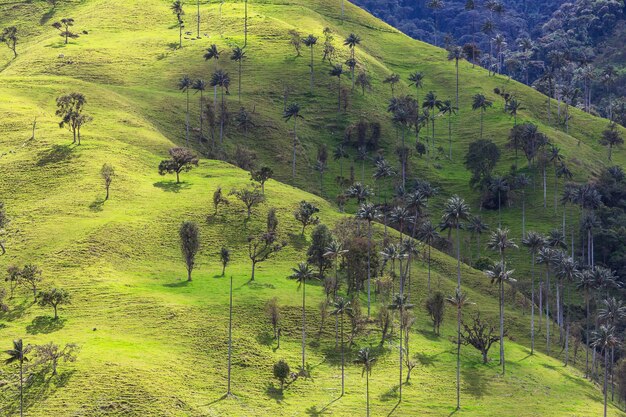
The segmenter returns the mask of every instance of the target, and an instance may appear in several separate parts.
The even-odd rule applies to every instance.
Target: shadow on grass
[[[419,362],[422,366],[434,366],[437,361],[437,356],[440,354],[435,354],[431,355],[424,353],[416,353],[414,356]]]
[[[103,209],[105,201],[103,198],[97,198],[89,205],[89,209],[93,212],[101,212]]]
[[[465,384],[463,390],[476,398],[482,398],[488,389],[488,383],[485,377],[485,370],[477,367],[472,368],[462,368],[461,371],[462,377]]]
[[[45,25],[54,15],[56,10],[54,7],[50,9],[50,10],[43,14],[40,20],[40,25]]]
[[[302,250],[307,247],[307,243],[306,236],[304,236],[300,234],[294,234],[290,233],[289,236],[289,245],[299,251]]]
[[[177,183],[174,181],[160,181],[154,183],[153,186],[167,192],[179,193],[181,191],[190,187],[189,183],[180,182],[182,183]]]
[[[559,373],[562,377],[566,379],[570,382],[572,382],[582,387],[588,387],[589,385],[588,381],[582,378],[576,377],[571,375],[567,372],[565,372],[566,367],[562,366],[558,366],[544,363],[540,365],[545,368]],[[604,400],[600,397],[600,402]]]
[[[55,145],[51,148],[43,151],[38,154],[38,159],[35,166],[42,167],[52,164],[57,164],[63,162],[68,162],[72,157],[74,149],[71,145]]]
[[[0,317],[6,321],[12,321],[21,318],[29,307],[32,305],[32,300],[26,299],[19,304],[11,307],[9,311],[5,312],[0,312]]]
[[[386,391],[380,396],[380,400],[385,402],[399,398],[398,397],[398,391],[399,387],[398,385],[394,385],[394,386]],[[393,412],[397,406],[397,404],[392,411]]]
[[[61,318],[57,319],[49,316],[37,316],[26,328],[26,332],[32,335],[52,333],[61,329],[64,327],[66,320]]]
[[[312,406],[306,409],[305,411],[308,416],[314,417],[318,417],[326,414],[331,415],[333,414],[329,411],[326,410],[336,402],[341,399],[341,395],[331,401],[320,409],[317,408],[317,406]]]
[[[183,288],[188,286],[191,282],[187,280],[181,281],[183,280],[173,283],[169,283],[163,284],[164,287],[173,288]]]
[[[433,332],[432,331],[424,330],[421,329],[417,332],[427,339],[433,341],[437,341],[441,340],[441,337]]]
[[[283,390],[282,390],[278,387],[277,387],[272,383],[271,382],[267,384],[266,389],[266,393],[269,397],[273,399],[278,403],[282,402],[284,399],[284,395]]]
[[[48,397],[53,396],[57,388],[61,388],[67,385],[75,371],[67,371],[59,372],[56,376],[52,376],[49,367],[43,370],[33,374],[28,377],[24,388],[24,411],[29,410],[32,406],[40,404],[45,401]],[[2,410],[8,413],[2,415],[20,415],[20,404],[19,395],[15,395],[10,401],[4,404]]]

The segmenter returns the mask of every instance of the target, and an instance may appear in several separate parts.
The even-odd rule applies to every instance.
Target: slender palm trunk
[[[402,324],[403,316],[403,311],[401,308],[400,313],[400,331],[399,354],[400,361],[399,368],[399,402],[403,401],[402,400],[402,392],[403,372],[403,345],[402,347],[403,341],[403,328]]]
[[[366,416],[369,417],[370,415],[369,408],[370,410],[369,401],[369,372],[370,371],[366,370]]]
[[[371,299],[371,248],[372,232],[372,228],[371,221],[368,221],[368,252],[367,257],[368,255],[367,266],[367,286],[368,308],[368,318],[370,317]]]
[[[450,112],[448,116],[449,144],[449,158],[451,162],[452,160],[452,145],[451,126],[451,114]],[[458,106],[458,82],[457,84],[457,108]]]
[[[238,63],[238,98],[239,104],[241,101],[241,95],[242,75],[242,59],[240,59]]]
[[[228,353],[228,382],[227,395],[231,395],[231,374],[232,352],[232,322],[233,304],[232,299],[233,279],[232,274],[230,279],[229,302],[229,330]]]
[[[21,358],[20,361],[20,417],[23,417],[23,358]],[[23,352],[19,354],[23,355]]]
[[[203,130],[203,92],[204,91],[200,90],[200,135],[200,141],[202,140],[204,131]]]
[[[345,360],[344,351],[344,334],[343,315],[343,311],[342,309],[341,316],[341,364],[342,368],[341,372],[342,372],[341,394],[341,396],[343,396],[345,392],[345,373],[344,371],[345,367],[345,363],[344,358]]]
[[[296,158],[297,138],[297,116],[295,116],[294,119],[294,128],[293,147],[292,168],[292,175],[293,179],[295,179],[296,173]]]
[[[535,330],[535,255],[533,251],[532,257],[531,280],[531,355],[534,354]]]
[[[311,45],[310,50],[311,55],[310,66],[310,88],[311,94],[313,94],[314,88],[314,56],[313,45]]]
[[[546,310],[545,314],[546,328],[546,345],[547,354],[550,355],[550,310],[549,300],[550,286],[550,273],[548,269],[546,272],[546,281],[545,302],[545,306]]]
[[[223,144],[224,127],[225,117],[224,112],[225,114],[224,90],[223,86],[222,88],[221,86],[221,105],[220,126],[220,144]]]
[[[502,368],[502,375],[505,375],[505,361],[504,338],[504,283],[501,279],[500,284],[500,352]]]
[[[428,247],[428,292],[430,296],[431,288],[431,246],[429,242]],[[438,284],[438,288],[439,290],[439,286]]]
[[[457,355],[456,378],[456,383],[457,405],[457,410],[461,409],[460,402],[460,361],[461,339],[461,308],[460,303],[457,307]]]
[[[525,232],[525,217],[525,192],[523,189],[522,194],[522,237],[524,237],[526,233]]]
[[[484,109],[481,108],[480,117],[480,138],[483,139],[483,125]]]
[[[608,371],[607,373],[608,365],[608,355],[605,347],[604,352],[604,362],[605,366],[604,381],[604,417],[608,416],[607,415],[607,400],[608,394],[607,383]]]
[[[189,144],[189,134],[190,126],[189,97],[189,89],[187,89],[186,110],[186,145],[188,148]]]
[[[586,342],[587,346],[586,353],[586,359],[585,374],[588,378],[590,376],[589,369],[589,352],[590,338],[589,334],[590,328],[590,306],[589,295],[588,290],[585,291],[586,313]]]
[[[305,372],[305,352],[306,332],[306,322],[305,303],[306,281],[304,278],[303,282],[302,301],[302,372]]]
[[[457,57],[456,62],[456,107],[459,108],[459,61]]]

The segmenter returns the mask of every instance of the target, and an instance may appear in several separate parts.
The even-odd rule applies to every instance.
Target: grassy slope
[[[282,399],[269,385],[272,362],[284,356],[294,367],[299,357],[299,300],[294,283],[285,279],[304,247],[290,213],[300,199],[315,197],[273,181],[268,187],[269,200],[248,225],[242,223],[241,205],[231,206],[221,218],[205,222],[212,190],[219,184],[228,189],[248,183],[247,174],[223,163],[205,161],[178,187],[155,173],[155,166],[175,139],[181,138],[183,97],[171,88],[182,73],[208,77],[209,68],[200,58],[205,39],[176,52],[168,48],[177,36],[165,2],[150,2],[151,7],[112,0],[69,3],[55,13],[55,18],[71,14],[89,33],[64,48],[53,30],[37,24],[48,9],[41,3],[1,3],[0,24],[17,18],[20,28],[33,34],[20,50],[20,56],[2,72],[0,87],[3,145],[0,160],[0,191],[13,219],[7,240],[10,250],[1,265],[33,261],[43,266],[46,282],[68,288],[74,295],[73,305],[63,310],[61,324],[50,324],[47,311],[31,305],[26,293],[18,295],[0,333],[5,346],[14,337],[25,337],[29,343],[76,342],[83,346],[78,363],[64,367],[63,378],[28,391],[29,415],[314,415],[337,397],[339,371],[330,323],[318,346],[312,336],[308,362],[315,367],[313,380],[293,383]],[[419,62],[429,78],[425,89],[452,92],[452,68],[424,64],[446,59],[439,50],[412,41],[352,7],[349,21],[340,27],[336,19],[338,8],[319,0],[313,10],[302,7],[307,3],[251,4],[251,46],[246,72],[244,104],[255,103],[265,131],[245,138],[238,134],[228,141],[249,142],[263,157],[288,162],[288,151],[283,148],[289,129],[280,119],[281,99],[278,79],[299,76],[298,91],[306,90],[306,59],[292,60],[284,33],[297,18],[300,30],[320,32],[328,24],[342,32],[359,31],[365,42],[359,53],[376,81],[373,94],[353,100],[357,112],[383,121],[385,87],[378,83],[388,71],[407,73]],[[464,348],[463,390],[466,415],[584,415],[600,413],[600,394],[577,373],[564,370],[557,361],[540,355],[529,358],[527,348],[509,343],[510,375],[503,379],[497,376],[497,362],[483,367],[476,352]],[[397,415],[447,415],[453,403],[454,359],[452,342],[453,318],[449,317],[442,338],[432,338],[425,315],[420,310],[412,347],[420,359]],[[245,258],[244,237],[262,227],[262,217],[270,205],[280,208],[283,235],[292,244],[275,260],[261,266],[257,285],[245,285],[249,267]],[[224,392],[227,282],[216,277],[216,254],[222,244],[236,248],[234,266],[236,311],[234,390],[240,399],[214,402]],[[331,80],[319,74],[316,97],[296,94],[308,113],[302,136],[306,153],[314,155],[314,143],[332,140],[328,129],[346,122],[333,116],[334,102]],[[72,89],[86,93],[94,123],[86,130],[83,147],[68,146],[68,133],[55,127],[54,97]],[[183,271],[177,246],[176,229],[184,218],[202,223],[203,248],[195,281],[189,286],[180,281]],[[467,193],[466,176],[458,162],[467,143],[475,137],[476,118],[464,110],[455,147],[456,162],[426,175],[451,191]],[[395,405],[395,352],[385,351],[372,379],[373,416],[389,412]],[[267,343],[267,325],[260,315],[264,301],[274,295],[286,304],[283,346],[276,353]],[[335,415],[346,415],[362,408],[364,383],[357,368],[350,366],[347,375],[347,396],[325,409]],[[473,300],[493,317],[495,312],[494,292],[479,273],[467,269],[463,271]],[[580,150],[570,149],[586,162],[603,155],[593,139],[604,125],[577,112],[575,131],[581,134],[584,123],[590,123]],[[464,66],[463,73],[470,74],[461,99],[467,104],[472,93],[506,83]],[[119,173],[109,202],[102,204],[98,169],[105,161],[113,164]],[[225,39],[215,38],[223,46],[235,40],[241,4],[224,4]],[[447,294],[453,289],[453,264],[444,255],[436,255],[436,271]],[[500,140],[511,121],[493,110],[488,118],[490,135]],[[517,310],[510,312],[515,337],[523,340],[527,319]],[[310,291],[311,334],[318,325],[315,313],[322,291]],[[313,189],[316,179],[304,168],[296,184]],[[323,220],[331,224],[340,217],[320,199]],[[35,115],[39,118],[37,140],[27,142],[29,125]],[[530,110],[539,111],[541,96],[525,92]],[[6,395],[1,401],[8,414],[16,405]],[[359,340],[359,344],[375,343],[376,333]],[[573,137],[558,135],[563,144],[575,144]],[[215,21],[216,6],[202,8]],[[418,281],[423,283],[425,267],[418,264]],[[427,174],[418,160],[413,172]],[[413,296],[422,303],[422,284]],[[408,47],[418,55],[415,59],[405,56]],[[392,147],[392,133],[385,143]],[[286,167],[279,174],[286,179]]]

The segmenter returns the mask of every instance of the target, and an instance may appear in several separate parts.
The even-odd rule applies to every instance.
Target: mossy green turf
[[[184,74],[208,79],[214,64],[202,61],[203,49],[215,41],[222,48],[242,42],[243,3],[224,2],[220,37],[217,25],[218,5],[203,3],[202,40],[185,39],[183,50],[174,50],[178,34],[168,1],[93,0],[61,3],[51,12],[46,2],[0,2],[0,25],[17,24],[22,35],[17,57],[0,72],[0,173],[0,199],[5,202],[12,222],[5,237],[8,253],[0,259],[2,267],[34,261],[44,270],[44,286],[61,285],[73,294],[73,305],[62,308],[60,322],[50,322],[51,311],[32,305],[30,294],[21,291],[11,303],[11,312],[2,316],[1,343],[7,349],[14,338],[22,337],[29,344],[77,342],[82,348],[76,363],[61,365],[61,375],[46,384],[35,384],[26,391],[27,416],[192,416],[339,415],[364,414],[364,378],[351,361],[358,346],[377,345],[379,335],[370,323],[347,357],[346,395],[339,400],[340,380],[339,354],[335,349],[332,318],[326,323],[320,338],[317,307],[323,296],[318,284],[308,290],[308,357],[313,379],[295,381],[281,397],[272,378],[272,364],[283,357],[296,369],[300,355],[300,293],[286,276],[303,255],[310,238],[301,238],[292,212],[301,199],[319,202],[323,222],[332,225],[342,217],[328,202],[298,189],[272,180],[266,187],[268,199],[246,223],[242,204],[234,203],[212,218],[211,192],[220,184],[225,190],[250,184],[248,174],[222,162],[204,160],[177,185],[172,177],[159,177],[155,168],[172,145],[184,143],[184,95],[176,91],[177,79]],[[363,117],[383,123],[383,144],[391,156],[396,136],[385,112],[389,89],[380,82],[392,70],[404,76],[417,68],[427,75],[424,91],[435,90],[441,98],[454,98],[454,66],[441,50],[410,39],[350,5],[345,23],[339,22],[339,2],[318,1],[250,2],[249,44],[243,82],[243,105],[252,110],[258,127],[246,135],[230,128],[225,144],[231,152],[236,142],[255,149],[261,160],[271,162],[279,180],[289,181],[290,125],[281,121],[283,81],[293,86],[292,99],[304,107],[296,186],[315,191],[319,185],[310,165],[318,143],[336,144],[348,122]],[[500,378],[495,349],[490,364],[483,366],[476,350],[462,348],[462,415],[549,416],[584,416],[601,414],[601,393],[577,371],[541,354],[528,356],[528,312],[516,307],[506,312],[512,340],[507,344],[508,374]],[[497,103],[485,116],[485,135],[503,145],[512,122],[502,111],[501,103],[491,92],[496,85],[518,93],[526,109],[520,119],[536,121],[563,150],[581,181],[606,163],[606,152],[596,142],[606,122],[574,110],[570,136],[549,127],[545,115],[546,98],[529,89],[461,62],[461,113],[454,123],[454,161],[439,160],[442,170],[427,168],[425,159],[412,158],[412,175],[427,178],[441,186],[444,194],[470,195],[461,160],[467,145],[478,136],[478,115],[468,109],[472,94],[483,91]],[[422,261],[415,263],[412,293],[417,320],[410,342],[418,364],[393,415],[447,415],[454,409],[455,353],[451,339],[455,332],[453,313],[448,315],[440,337],[433,337],[421,305],[425,297],[426,267]],[[350,115],[336,116],[336,89],[316,48],[316,94],[308,95],[308,50],[297,60],[288,44],[287,29],[319,34],[326,25],[337,31],[337,40],[352,31],[364,39],[356,54],[373,78],[373,92],[353,95]],[[279,210],[281,236],[290,244],[279,256],[260,265],[255,283],[249,283],[246,237],[261,230],[269,206]],[[388,415],[397,405],[397,348],[385,345],[371,378],[372,415]],[[83,129],[83,145],[71,146],[68,132],[57,127],[54,98],[71,90],[85,93],[94,122]],[[226,274],[234,277],[233,391],[236,397],[220,400],[226,389],[228,279],[219,276],[218,252],[222,245],[232,248],[234,259]],[[200,224],[202,245],[193,282],[187,283],[178,245],[177,228],[184,219]],[[480,272],[463,267],[463,283],[476,307],[493,319],[497,313],[496,293]],[[278,351],[269,340],[270,325],[263,315],[264,302],[275,295],[284,307],[283,337]],[[433,283],[441,279],[443,292],[451,294],[455,284],[455,262],[445,255],[433,253]],[[554,219],[551,210],[542,210],[539,189],[529,197],[529,227],[547,230]],[[65,47],[50,23],[65,16],[76,19],[76,32],[89,31]],[[105,202],[98,172],[104,162],[117,168],[110,201]],[[228,101],[231,110],[236,108],[236,67],[224,55],[219,65],[228,68],[234,81]],[[0,400],[3,414],[15,415],[16,391],[4,391]],[[519,234],[519,209],[506,209],[503,222]],[[338,191],[332,180],[338,173],[338,164],[331,164],[325,196],[334,196]],[[195,33],[195,6],[188,4],[186,29]],[[445,122],[437,121],[438,142],[445,142]],[[31,122],[37,117],[36,140],[29,140]],[[513,156],[506,154],[499,171],[507,171]],[[623,152],[615,151],[615,163],[624,166]],[[435,217],[442,199],[432,202],[430,209]],[[0,49],[0,60],[9,61],[10,51]],[[540,333],[537,350],[546,350]],[[611,406],[610,415],[623,415]]]

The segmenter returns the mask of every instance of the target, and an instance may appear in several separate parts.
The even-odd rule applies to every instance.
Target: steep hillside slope
[[[212,217],[211,194],[218,185],[227,190],[249,184],[249,174],[223,162],[203,159],[199,168],[182,175],[182,184],[158,175],[156,167],[172,145],[184,143],[184,94],[176,92],[176,81],[184,74],[208,79],[212,65],[202,61],[202,52],[214,39],[222,48],[240,42],[242,3],[225,3],[222,12],[224,38],[220,38],[215,25],[202,27],[212,38],[185,42],[183,50],[171,49],[178,35],[167,2],[148,0],[140,3],[109,0],[62,2],[51,12],[45,2],[0,2],[0,25],[16,24],[25,34],[17,56],[0,74],[0,199],[4,201],[12,221],[5,237],[8,254],[0,258],[0,268],[33,261],[43,269],[43,286],[59,285],[73,293],[72,305],[61,309],[61,321],[50,320],[49,311],[33,305],[27,291],[18,292],[8,313],[0,313],[2,350],[15,338],[23,337],[27,343],[79,343],[81,350],[76,363],[61,364],[59,376],[45,381],[33,380],[25,391],[27,416],[181,416],[348,415],[363,409],[364,381],[352,361],[358,347],[379,344],[375,323],[368,323],[348,352],[347,394],[339,400],[340,368],[331,321],[316,336],[320,325],[317,307],[324,295],[318,283],[308,292],[309,340],[307,354],[314,378],[293,382],[282,396],[271,376],[272,364],[284,357],[295,368],[299,358],[300,294],[295,283],[286,279],[311,240],[301,237],[292,213],[300,200],[316,201],[322,208],[320,218],[331,226],[343,217],[325,200],[274,180],[267,185],[267,200],[246,223],[242,205],[236,203]],[[454,69],[440,50],[416,43],[352,6],[343,26],[338,19],[339,5],[331,1],[251,3],[248,59],[244,68],[242,103],[254,112],[258,128],[246,135],[231,129],[225,143],[229,153],[237,143],[251,147],[286,180],[289,176],[289,126],[281,120],[281,80],[294,79],[292,99],[302,104],[304,119],[299,160],[312,160],[316,143],[334,144],[351,118],[361,116],[384,123],[384,146],[392,153],[396,133],[385,115],[387,88],[379,83],[391,70],[406,74],[417,66],[427,74],[425,90],[453,93]],[[463,348],[463,415],[600,415],[602,394],[576,371],[545,355],[528,356],[526,311],[518,307],[507,312],[512,341],[507,345],[510,375],[499,377],[497,360],[483,366],[477,352]],[[434,337],[421,306],[425,296],[426,266],[421,260],[414,265],[417,326],[410,342],[418,364],[397,408],[397,345],[383,347],[371,381],[372,415],[448,415],[454,406],[454,318],[449,313],[440,337]],[[335,116],[335,81],[326,76],[327,68],[320,63],[315,96],[308,96],[306,58],[292,59],[286,34],[296,21],[298,30],[319,33],[328,25],[338,33],[359,32],[364,40],[356,54],[372,74],[374,89],[363,97],[354,94],[350,115]],[[465,107],[455,125],[453,163],[441,160],[442,170],[429,169],[419,157],[412,160],[412,172],[441,184],[445,193],[467,192],[467,176],[460,163],[466,146],[477,135],[476,117]],[[605,153],[595,142],[605,123],[576,112],[570,136],[541,125],[578,162],[577,173],[581,178],[597,168]],[[281,236],[289,245],[274,259],[260,266],[256,281],[250,284],[246,237],[263,229],[268,208],[278,208]],[[68,91],[82,91],[88,98],[87,111],[95,120],[84,128],[82,146],[73,146],[68,132],[58,128],[53,99]],[[542,122],[544,97],[503,79],[488,78],[482,71],[462,63],[464,87],[461,98],[466,107],[473,92],[490,91],[496,86],[519,88],[528,109],[524,116]],[[233,390],[237,397],[224,399],[228,305],[228,280],[219,276],[218,252],[223,245],[233,248],[233,262],[228,271],[234,278],[234,335]],[[184,219],[200,224],[202,245],[194,281],[186,284],[178,242],[178,227]],[[496,293],[481,273],[463,267],[464,284],[477,308],[492,319],[497,309]],[[263,311],[265,301],[276,296],[284,307],[284,331],[280,349],[275,349]],[[433,278],[447,295],[453,290],[455,265],[450,257],[435,253]],[[64,16],[73,17],[81,37],[65,46],[49,23]],[[489,136],[502,143],[511,122],[496,109],[487,114]],[[112,163],[117,169],[111,200],[104,202],[99,170],[103,163]],[[2,414],[16,414],[16,390],[4,389],[0,398]],[[299,169],[296,185],[315,191],[317,180],[309,167]],[[217,21],[218,5],[202,5],[203,15],[213,24]],[[535,209],[533,224],[546,228],[551,214]],[[232,83],[229,105],[236,108],[236,83]],[[36,138],[29,141],[31,122],[37,117]],[[11,381],[10,368],[4,367],[1,380]],[[338,191],[329,179],[327,197]],[[338,174],[338,166],[333,165],[327,179]],[[221,62],[235,76],[233,63]],[[615,160],[623,165],[624,156],[616,152]],[[506,215],[512,226],[516,211]]]

